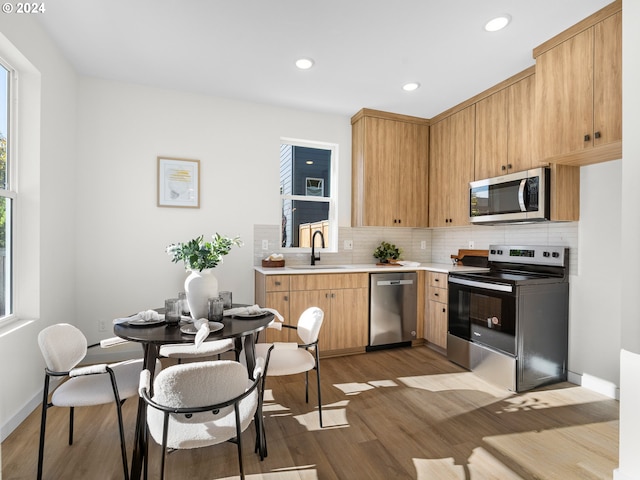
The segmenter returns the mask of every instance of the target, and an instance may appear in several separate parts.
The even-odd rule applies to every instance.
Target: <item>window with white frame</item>
[[[314,231],[321,231],[327,250],[335,250],[337,243],[337,222],[336,203],[337,181],[337,145],[327,143],[288,139],[281,139],[280,156],[280,184],[282,225],[281,232],[281,248],[310,248]]]
[[[0,61],[0,322],[13,314],[13,273],[12,269],[13,259],[13,214],[16,195],[12,179],[14,166],[12,142],[13,135],[11,118],[12,114],[12,69]]]

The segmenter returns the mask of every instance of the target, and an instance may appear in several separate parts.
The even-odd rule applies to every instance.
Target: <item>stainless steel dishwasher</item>
[[[410,345],[412,340],[416,338],[417,315],[417,274],[413,272],[388,272],[390,273],[370,274],[369,344],[366,350],[371,350]]]

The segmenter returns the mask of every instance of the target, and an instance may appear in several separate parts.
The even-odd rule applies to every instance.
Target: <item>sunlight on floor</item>
[[[310,465],[306,466],[302,466],[278,469],[274,469],[272,472],[255,474],[245,474],[245,479],[257,479],[292,480],[315,480],[319,479],[317,470],[314,465]],[[237,480],[239,476],[235,476],[231,477],[224,477],[219,480]]]
[[[597,450],[599,456],[605,455],[611,457],[612,465],[616,465],[618,456],[618,443],[616,435],[618,428],[611,428],[611,424],[618,425],[617,419],[610,422],[604,422],[580,425],[550,430],[530,431],[519,433],[486,437],[483,440],[488,446],[506,457],[512,459],[528,471],[541,476],[544,472],[555,471],[557,478],[599,478],[606,479],[611,478],[612,472],[610,465],[604,464],[601,459],[594,459],[590,453]],[[545,462],[541,464],[538,455],[524,454],[524,452],[540,452],[545,451]],[[562,472],[562,466],[571,465],[570,470]],[[583,473],[576,477],[576,468]],[[609,441],[601,441],[609,435]],[[553,444],[553,448],[548,447]]]
[[[359,383],[354,383],[334,384],[333,386],[343,391],[347,395],[356,395],[361,393],[367,391],[371,390],[375,388],[394,387],[398,387],[398,384],[392,380],[376,380],[374,381],[370,381],[366,383],[358,382]]]
[[[399,381],[403,382],[406,386],[435,392],[439,392],[449,390],[465,390],[474,389],[488,394],[498,398],[503,398],[513,393],[491,384],[483,380],[472,372],[462,372],[458,373],[429,375],[420,376],[404,377],[397,378]]]
[[[455,459],[451,457],[439,459],[415,459],[413,460],[417,475],[417,480],[430,480],[434,479],[443,480],[487,479],[506,480],[514,480],[521,479],[521,477],[508,468],[492,455],[481,447],[476,447],[466,461],[465,465],[455,464]]]
[[[540,390],[531,392],[524,392],[515,396],[503,399],[505,403],[510,404],[501,410],[510,413],[520,411],[533,410],[558,407],[564,407],[602,401],[602,395],[596,392],[592,392],[586,389],[577,386],[573,387],[566,387],[555,389]]]
[[[323,419],[323,427],[321,430],[319,423],[319,417],[317,407],[314,410],[304,414],[293,416],[296,420],[310,431],[320,431],[339,428],[346,428],[350,426],[347,417],[347,412],[348,400],[331,404],[324,404],[322,409]]]

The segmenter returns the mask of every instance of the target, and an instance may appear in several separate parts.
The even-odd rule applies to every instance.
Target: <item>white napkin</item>
[[[397,261],[396,263],[404,266],[415,267],[419,266],[420,264],[419,262],[404,260],[400,261]]]
[[[284,318],[277,310],[269,308],[261,307],[257,305],[242,307],[238,307],[230,309],[224,311],[223,316],[242,315],[253,315],[258,314],[264,312],[268,312],[273,314],[280,322],[284,322]]]
[[[145,310],[147,311],[142,311],[137,314],[133,315],[129,317],[119,318],[113,320],[113,323],[116,324],[122,323],[134,320],[140,320],[147,321],[158,320],[162,317],[159,313],[154,310]]]
[[[193,321],[194,326],[197,330],[197,334],[196,334],[194,342],[196,350],[210,334],[210,328],[208,319],[204,318],[200,318]]]

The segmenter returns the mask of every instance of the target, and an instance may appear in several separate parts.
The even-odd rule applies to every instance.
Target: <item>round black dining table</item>
[[[126,322],[114,324],[114,332],[117,336],[130,341],[140,343],[144,353],[143,368],[149,370],[153,379],[160,346],[168,344],[194,344],[195,335],[182,333],[179,325],[171,326],[163,322],[149,326],[130,325]],[[252,377],[255,366],[255,345],[257,334],[264,329],[274,319],[274,315],[268,312],[261,316],[250,317],[224,316],[221,322],[224,326],[222,329],[211,333],[204,341],[211,341],[225,339],[234,339],[236,348],[239,352],[244,348],[248,374]],[[143,399],[139,398],[135,432],[135,437],[130,479],[135,480],[140,478],[147,454],[146,417],[146,406]],[[234,304],[232,308],[247,306]],[[155,309],[162,314],[164,309]]]

